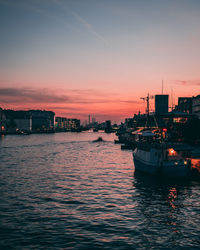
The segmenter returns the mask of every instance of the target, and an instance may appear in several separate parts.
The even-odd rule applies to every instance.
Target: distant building
[[[167,95],[155,95],[155,114],[158,115],[164,114],[168,113],[168,102],[169,96]]]
[[[192,101],[192,113],[198,116],[199,120],[200,118],[200,95],[199,95],[195,97],[194,97]]]
[[[39,110],[29,110],[29,112],[32,117],[32,130],[35,131],[49,131],[54,130],[55,122],[55,113],[51,111]]]
[[[76,131],[80,129],[80,120],[78,119],[68,119],[67,126],[67,130]]]
[[[7,132],[25,131],[29,132],[32,131],[32,119],[31,114],[27,111],[20,111],[8,110],[4,110],[4,112],[6,119],[6,128]]]
[[[111,121],[109,120],[108,119],[105,123],[105,132],[108,133],[112,132]]]
[[[106,123],[104,122],[98,124],[98,129],[103,130],[105,130],[106,126]]]
[[[80,129],[80,120],[76,119],[71,119],[63,117],[56,117],[55,120],[55,127],[57,131],[76,131]]]
[[[55,117],[55,129],[63,130],[64,132],[66,118],[60,117]]]

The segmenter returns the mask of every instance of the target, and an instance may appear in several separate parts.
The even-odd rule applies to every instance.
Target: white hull
[[[179,160],[164,160],[163,157],[163,153],[161,148],[153,148],[153,147],[148,151],[136,148],[133,153],[135,169],[152,175],[160,174],[167,177],[187,177],[191,175],[191,166],[190,162],[183,159]]]

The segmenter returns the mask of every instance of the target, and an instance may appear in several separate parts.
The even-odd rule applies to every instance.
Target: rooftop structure
[[[193,114],[197,115],[200,120],[200,95],[197,96],[193,98],[192,106],[192,110]]]

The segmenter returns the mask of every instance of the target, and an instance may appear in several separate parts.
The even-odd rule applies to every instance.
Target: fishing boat
[[[170,143],[165,141],[162,137],[162,132],[157,130],[153,131],[149,130],[139,132],[136,136],[135,143],[136,148],[133,152],[133,156],[135,168],[136,171],[141,171],[149,174],[156,175],[162,175],[166,177],[189,177],[191,174],[191,161],[189,158],[189,154],[190,150],[187,145],[182,144],[178,143]]]

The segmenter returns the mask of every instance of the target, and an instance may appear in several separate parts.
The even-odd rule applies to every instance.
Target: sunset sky
[[[146,96],[148,92],[152,95],[161,94],[163,79],[165,95],[173,93],[174,102],[180,96],[194,96],[200,93],[200,0],[0,0],[0,107],[18,109],[41,109],[52,110],[59,116],[79,118],[83,121],[90,115],[101,121],[109,118],[117,122],[121,121],[126,117],[130,117],[138,111],[144,112],[144,104],[140,97]],[[153,100],[151,106],[153,109]]]

